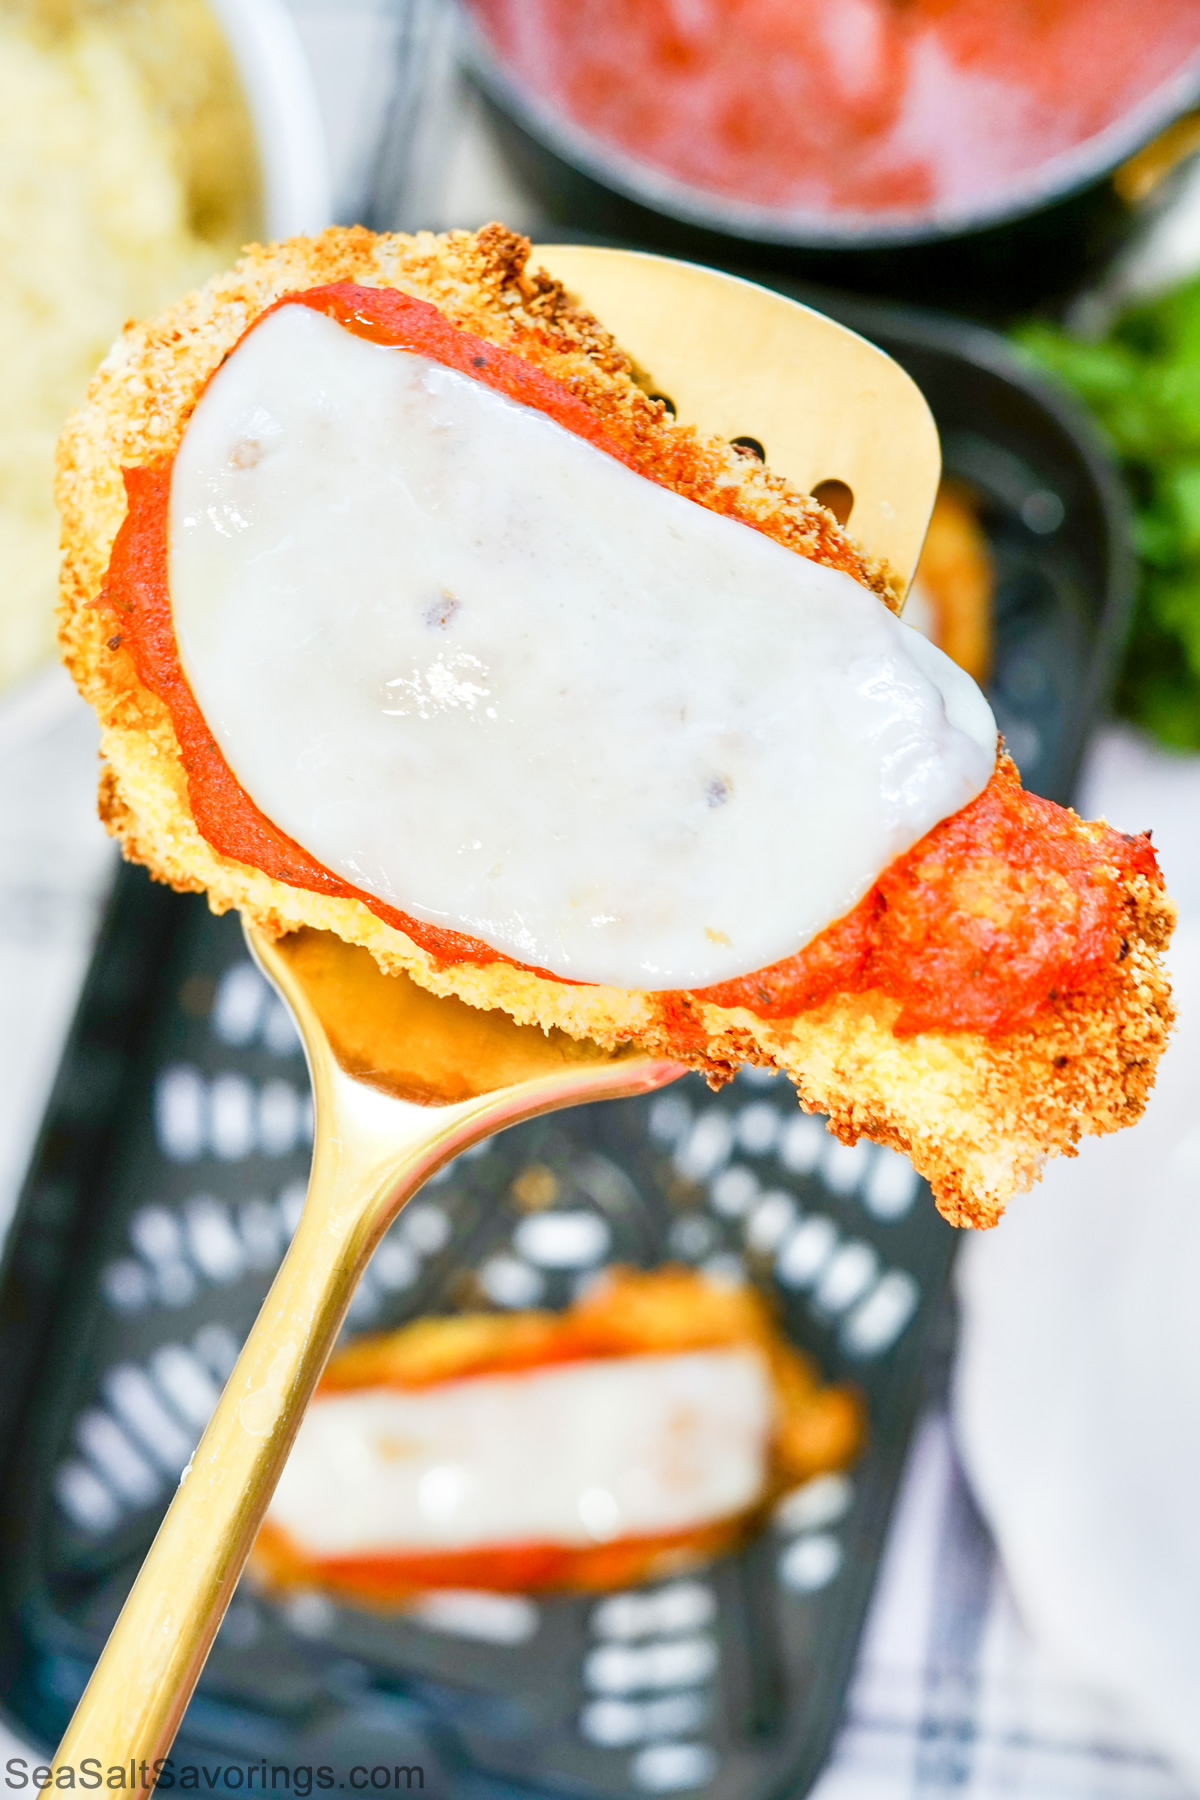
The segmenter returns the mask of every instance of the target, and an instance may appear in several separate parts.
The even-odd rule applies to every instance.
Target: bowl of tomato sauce
[[[1157,0],[1145,9],[1124,0],[466,0],[472,58],[487,91],[522,131],[562,166],[644,214],[642,237],[653,218],[696,231],[835,257],[896,252],[989,235],[1093,188],[1176,116],[1200,100],[1200,0]],[[580,192],[567,192],[551,210],[582,224]],[[592,198],[592,217],[630,226]]]

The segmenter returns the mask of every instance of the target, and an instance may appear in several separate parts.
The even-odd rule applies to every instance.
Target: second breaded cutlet
[[[414,1550],[401,1542],[351,1555],[323,1557],[296,1541],[269,1512],[248,1565],[253,1578],[274,1589],[324,1588],[365,1606],[393,1607],[430,1588],[605,1590],[659,1580],[697,1567],[738,1545],[781,1495],[849,1463],[861,1447],[865,1426],[863,1398],[850,1387],[824,1385],[812,1360],[788,1341],[761,1296],[748,1287],[717,1287],[692,1270],[670,1265],[649,1271],[614,1267],[562,1312],[475,1313],[423,1316],[392,1331],[359,1339],[333,1355],[315,1400],[359,1394],[437,1394],[458,1383],[611,1359],[678,1356],[721,1348],[751,1349],[760,1355],[769,1377],[773,1415],[764,1485],[750,1510],[655,1536],[618,1534],[587,1546],[523,1542]]]

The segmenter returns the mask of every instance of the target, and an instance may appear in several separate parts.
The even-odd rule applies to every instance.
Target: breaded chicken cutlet
[[[476,234],[376,236],[358,228],[251,250],[239,266],[155,320],[126,328],[61,439],[58,490],[64,525],[62,639],[65,661],[103,722],[101,815],[128,855],[177,888],[206,891],[215,910],[237,907],[275,935],[307,926],[334,931],[432,990],[612,1046],[632,1041],[724,1080],[745,1061],[787,1071],[804,1107],[825,1112],[843,1142],[863,1135],[909,1155],[953,1223],[993,1225],[1011,1194],[1031,1185],[1046,1154],[1069,1152],[1081,1136],[1129,1125],[1141,1114],[1172,1019],[1161,956],[1174,920],[1148,837],[1129,837],[1026,793],[1005,754],[922,834],[784,957],[741,964],[729,978],[639,983],[587,979],[452,923],[355,874],[358,861],[334,869],[238,780],[184,672],[167,577],[173,467],[200,398],[275,307],[331,321],[373,344],[415,344],[435,362],[551,418],[651,483],[804,559],[803,567],[841,572],[845,592],[896,612],[896,584],[821,507],[739,450],[677,421],[640,386],[621,347],[551,279],[528,265],[528,244],[497,225]],[[383,710],[423,714],[429,695],[405,675],[384,684],[404,700]],[[440,666],[453,704],[477,705],[461,661]],[[460,602],[445,588],[424,620],[442,631]],[[265,453],[255,436],[240,438],[227,462],[248,467]],[[712,778],[706,805],[721,807],[729,782]]]
[[[788,1341],[760,1295],[748,1287],[718,1287],[693,1270],[668,1266],[650,1271],[614,1268],[564,1311],[423,1316],[391,1332],[359,1339],[330,1359],[250,1559],[251,1575],[274,1589],[321,1588],[366,1606],[392,1608],[429,1589],[599,1591],[665,1579],[706,1563],[741,1542],[774,1504],[817,1476],[846,1467],[862,1445],[864,1402],[851,1388],[823,1385],[811,1360]],[[460,1472],[459,1492],[442,1508],[421,1505],[421,1494],[448,1464]],[[588,1529],[589,1493],[613,1498],[601,1529]]]

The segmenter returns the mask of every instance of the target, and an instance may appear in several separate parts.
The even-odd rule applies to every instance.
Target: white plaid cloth
[[[1194,1794],[1112,1697],[1080,1685],[1046,1659],[1028,1639],[1015,1610],[992,1540],[962,1475],[944,1413],[928,1417],[914,1441],[843,1720],[830,1764],[814,1791],[814,1800],[904,1800],[953,1794],[968,1800],[1188,1800]]]

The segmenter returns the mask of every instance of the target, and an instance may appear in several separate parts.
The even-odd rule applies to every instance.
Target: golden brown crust
[[[262,308],[283,294],[341,279],[402,288],[436,304],[458,323],[537,362],[587,401],[636,460],[683,493],[742,519],[803,554],[846,567],[895,605],[886,571],[866,563],[829,514],[750,458],[677,424],[635,384],[628,360],[606,331],[543,272],[527,270],[527,242],[494,224],[475,234],[376,236],[357,228],[248,251],[244,261],[152,322],[130,325],[102,366],[60,443],[58,493],[65,531],[60,634],[65,660],[103,725],[101,816],[129,855],[176,888],[207,891],[214,911],[238,906],[273,934],[313,925],[368,947],[384,968],[404,970],[431,989],[611,1045],[636,1038],[648,1048],[687,1059],[718,1083],[745,1061],[780,1067],[793,1077],[802,1105],[828,1113],[839,1138],[867,1136],[909,1154],[955,1224],[991,1225],[1011,1194],[1031,1185],[1046,1154],[1069,1153],[1083,1133],[1113,1130],[1140,1115],[1171,1023],[1169,988],[1158,957],[1174,919],[1169,901],[1141,877],[1127,886],[1128,953],[1099,986],[1057,1002],[1035,1025],[997,1038],[962,1031],[895,1035],[897,1004],[879,992],[838,996],[792,1020],[765,1020],[746,1010],[686,1001],[635,991],[568,985],[502,963],[443,966],[360,903],[290,887],[215,852],[194,826],[176,737],[166,707],[140,683],[110,612],[97,604],[126,499],[120,471],[173,453],[204,382]]]

